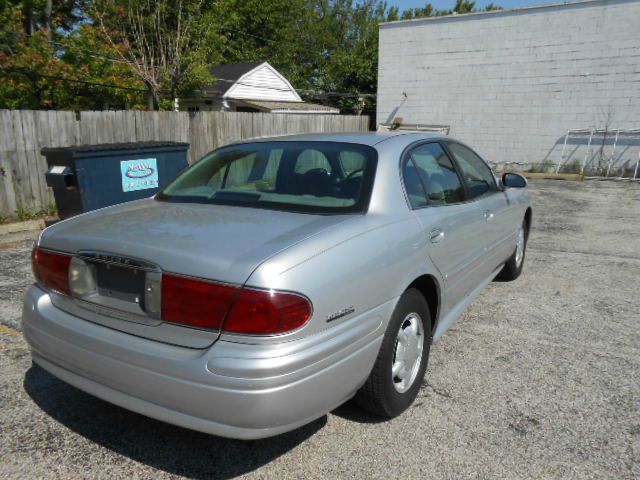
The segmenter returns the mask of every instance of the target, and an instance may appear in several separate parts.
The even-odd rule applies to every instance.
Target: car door
[[[426,253],[439,271],[444,281],[444,307],[441,314],[445,314],[461,301],[473,289],[479,260],[484,252],[482,243],[478,242],[477,230],[484,227],[484,219],[474,204],[467,202],[464,185],[455,166],[440,143],[431,142],[417,145],[405,154],[402,166],[405,191],[410,205],[421,224],[425,235]]]
[[[484,243],[484,267],[479,270],[483,276],[480,281],[490,274],[509,257],[515,245],[513,234],[515,230],[511,227],[509,199],[497,185],[493,173],[488,165],[474,152],[469,148],[457,142],[447,141],[446,146],[461,172],[469,197],[479,210],[479,214],[484,221],[483,227],[478,231],[478,239]]]

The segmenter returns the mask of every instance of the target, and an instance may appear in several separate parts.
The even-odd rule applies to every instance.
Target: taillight
[[[34,275],[39,284],[47,288],[53,290],[69,295],[70,291],[68,277],[72,256],[70,255],[54,252],[35,247],[32,253],[32,262]]]
[[[255,290],[243,288],[235,302],[223,327],[224,332],[245,334],[264,335],[285,333],[299,328],[308,322],[312,313],[312,306],[306,298],[299,295],[284,292]]]
[[[232,333],[258,335],[269,335],[285,333],[299,328],[309,321],[313,307],[305,297],[291,293],[248,289],[165,273],[162,277],[162,319],[166,321],[199,328],[224,331]]]
[[[195,327],[207,329],[219,330],[226,314],[239,287],[236,287],[164,273],[162,277],[162,316],[163,320]]]

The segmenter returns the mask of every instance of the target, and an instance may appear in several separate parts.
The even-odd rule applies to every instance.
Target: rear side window
[[[461,170],[470,192],[471,198],[475,198],[488,193],[496,192],[497,189],[492,171],[479,156],[469,149],[457,143],[449,143],[448,147],[458,164]]]
[[[445,205],[464,201],[464,188],[452,162],[439,143],[428,143],[420,146],[411,151],[404,165],[403,177],[407,194],[412,208],[418,208],[429,205]]]

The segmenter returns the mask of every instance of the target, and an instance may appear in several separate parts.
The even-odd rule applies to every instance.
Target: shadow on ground
[[[372,414],[364,410],[360,407],[352,400],[345,403],[334,410],[331,413],[346,420],[353,422],[365,424],[373,424],[382,423],[389,420],[387,418]]]
[[[231,478],[254,470],[283,455],[313,435],[326,424],[326,416],[294,431],[264,440],[250,441],[238,441],[213,436],[170,425],[123,409],[85,393],[59,380],[38,366],[34,364],[26,373],[24,381],[25,390],[38,406],[54,419],[73,431],[98,444],[131,459],[172,474],[196,478]]]

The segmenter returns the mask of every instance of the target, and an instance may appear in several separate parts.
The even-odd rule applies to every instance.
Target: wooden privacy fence
[[[212,149],[246,138],[297,133],[322,132],[367,131],[369,122],[367,116],[310,115],[216,112],[197,112],[89,111],[78,114],[68,111],[0,110],[0,214],[4,216],[15,216],[18,209],[35,212],[48,208],[54,201],[51,189],[46,186],[44,175],[47,168],[45,159],[40,153],[41,148],[93,144],[144,141],[177,141],[190,143],[189,160],[191,164]]]

